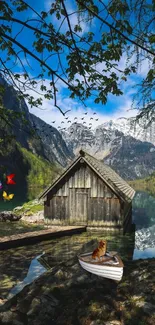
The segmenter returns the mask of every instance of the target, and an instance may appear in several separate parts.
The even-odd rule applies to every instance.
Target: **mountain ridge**
[[[19,113],[24,113],[26,119],[30,127],[34,132],[33,136],[29,131],[26,125],[26,129],[27,132],[23,133],[21,121],[17,119],[17,120],[13,126],[13,132],[16,138],[16,141],[20,143],[20,145],[30,151],[34,154],[42,157],[52,163],[58,163],[65,168],[72,160],[81,148],[87,151],[98,159],[109,165],[124,178],[127,179],[143,178],[152,174],[155,170],[155,147],[152,143],[140,140],[133,137],[129,133],[129,120],[121,119],[121,123],[110,121],[98,126],[93,130],[91,125],[89,127],[80,123],[75,122],[65,131],[59,131],[55,128],[29,112],[28,108],[24,100],[19,100],[18,95],[14,88],[9,86],[1,77],[0,82],[5,85],[5,91],[3,96],[3,100],[5,108]],[[151,129],[154,131],[154,123]],[[128,124],[126,128],[124,123]]]
[[[132,179],[145,177],[152,174],[155,169],[155,146],[151,143],[147,142],[143,142],[129,135],[125,136],[124,133],[116,129],[115,130],[104,128],[103,125],[99,126],[95,129],[91,130],[86,126],[79,123],[74,123],[65,131],[60,131],[70,151],[72,150],[76,155],[80,148],[87,151],[96,158],[103,161],[109,165],[125,179]]]
[[[15,136],[17,142],[19,142],[21,146],[40,156],[48,160],[53,163],[56,162],[64,166],[72,159],[73,155],[68,149],[65,142],[57,129],[51,126],[39,118],[29,112],[28,107],[24,99],[19,99],[17,91],[11,86],[0,76],[0,85],[4,85],[4,90],[2,98],[4,107],[8,112],[20,114],[20,117],[13,120],[12,127],[12,135]],[[22,116],[24,116],[24,121],[22,120]],[[36,126],[36,130],[34,129],[34,125]],[[46,136],[48,133],[48,139]]]

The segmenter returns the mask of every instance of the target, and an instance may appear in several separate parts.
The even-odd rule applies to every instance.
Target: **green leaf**
[[[150,36],[149,35],[149,40],[150,44],[151,44],[155,43],[155,34],[154,34]]]
[[[44,19],[48,16],[47,12],[43,11],[41,13],[42,18]]]
[[[121,79],[125,81],[127,81],[127,78],[124,76],[122,76]]]
[[[147,79],[146,77],[147,81],[152,82],[154,80],[155,76],[155,69],[150,69],[147,75]]]
[[[97,104],[100,103],[100,98],[97,98],[93,101]]]

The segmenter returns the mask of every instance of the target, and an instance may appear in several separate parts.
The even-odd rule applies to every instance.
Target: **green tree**
[[[51,4],[46,11],[43,7],[41,11],[35,10],[33,1],[13,0],[0,0],[1,21],[0,32],[0,48],[3,52],[0,60],[1,64],[0,73],[12,85],[17,89],[19,98],[26,98],[31,105],[39,106],[42,102],[40,94],[44,93],[45,98],[52,99],[55,106],[65,115],[65,113],[59,105],[57,101],[58,87],[58,82],[62,83],[68,88],[71,99],[77,97],[85,104],[85,100],[91,96],[93,96],[95,103],[100,103],[105,104],[109,93],[118,96],[122,94],[121,84],[126,82],[128,76],[132,73],[136,73],[139,66],[145,63],[145,59],[149,61],[150,67],[146,77],[139,85],[136,100],[136,104],[139,109],[139,113],[138,117],[145,115],[149,119],[154,119],[155,61],[155,36],[154,32],[155,22],[155,0],[73,0],[69,6],[69,0],[51,0]],[[37,100],[29,94],[29,90],[34,89],[39,79],[40,83],[40,89]],[[126,68],[120,69],[119,62],[123,54],[126,54]],[[22,69],[22,73],[15,73],[16,64],[21,64]],[[45,77],[50,79],[50,89],[48,89],[44,81]],[[31,70],[34,61],[38,64],[36,71]],[[89,31],[85,32],[84,27],[87,23],[90,26]],[[27,61],[28,68],[25,67],[22,57]],[[29,42],[25,39],[26,32],[28,36]],[[29,45],[24,45],[26,40]]]

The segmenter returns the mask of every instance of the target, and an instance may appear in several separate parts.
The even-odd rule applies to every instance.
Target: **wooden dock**
[[[27,245],[36,243],[37,242],[41,241],[48,240],[58,237],[67,236],[84,232],[86,231],[86,226],[52,226],[54,227],[50,227],[50,229],[38,231],[30,232],[19,234],[8,236],[0,237],[0,250],[14,247]]]

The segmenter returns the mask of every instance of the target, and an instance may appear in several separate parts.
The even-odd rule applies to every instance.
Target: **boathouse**
[[[132,202],[135,192],[125,180],[124,180],[111,168],[84,151],[80,150],[79,155],[53,183],[53,184],[46,189],[39,197],[44,199],[44,216],[54,225],[85,225],[89,227],[124,228],[128,222],[131,215]]]

